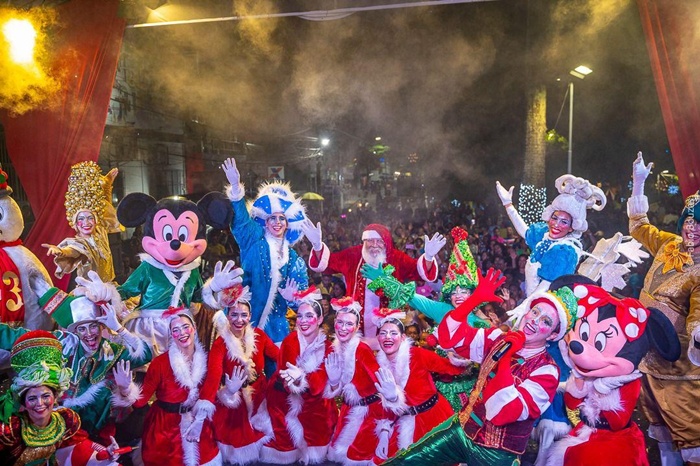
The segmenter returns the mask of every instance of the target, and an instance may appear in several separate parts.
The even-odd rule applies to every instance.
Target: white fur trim
[[[264,433],[269,439],[274,437],[272,428],[271,421],[267,407],[267,400],[263,400],[258,408],[256,413],[250,419],[251,426],[255,429],[259,431]]]
[[[243,184],[239,183],[236,191],[231,184],[226,185],[225,189],[225,193],[230,201],[234,202],[239,201],[243,199],[245,195],[245,189]]]
[[[130,407],[140,398],[141,394],[141,387],[132,381],[129,386],[126,395],[122,395],[118,388],[112,391],[112,399],[111,403],[113,407],[122,408]]]
[[[340,356],[342,364],[342,369],[341,380],[338,388],[333,392],[327,384],[324,393],[324,397],[329,398],[333,398],[342,392],[343,397],[347,404],[353,406],[358,404],[361,398],[358,393],[356,387],[351,383],[354,376],[356,365],[356,352],[361,340],[360,334],[356,334],[346,343],[342,345],[336,337],[333,343],[334,352]]]
[[[437,277],[438,264],[435,258],[428,260],[425,254],[423,254],[418,258],[416,266],[418,274],[426,283],[430,283],[435,281]],[[423,264],[424,262],[432,264],[431,271],[434,271],[430,274],[435,276],[435,279],[431,279],[425,266]]]
[[[359,405],[351,407],[346,416],[346,421],[341,431],[334,442],[331,446],[328,453],[328,459],[332,461],[343,463],[344,465],[351,464],[351,460],[347,456],[349,446],[353,443],[359,431],[361,426],[369,411],[368,407]]]
[[[325,445],[323,446],[308,446],[302,453],[300,461],[303,464],[319,464],[325,461],[328,453],[329,445]]]
[[[553,443],[547,453],[546,466],[564,466],[564,457],[567,449],[581,444],[587,442],[591,434],[596,430],[584,424],[577,433],[579,435],[568,435]]]
[[[410,446],[413,442],[415,431],[415,421],[416,417],[412,415],[404,415],[398,419],[397,423],[398,435],[398,445],[399,449],[404,449]]]
[[[199,386],[206,374],[207,356],[205,351],[196,334],[194,334],[195,353],[191,364],[187,361],[174,342],[171,342],[168,353],[169,361],[175,377],[176,382],[181,386],[188,389],[189,393],[187,398],[183,405],[193,407],[195,403],[199,398]]]
[[[180,429],[180,437],[183,453],[183,462],[185,466],[199,466],[199,442],[190,442],[186,440],[186,432],[192,423],[194,419],[192,412],[181,414],[179,427]]]
[[[576,388],[574,381],[574,376],[572,375],[567,382],[567,392],[575,397],[583,400],[579,407],[580,411],[586,418],[592,422],[597,422],[600,418],[600,413],[607,411],[620,411],[624,409],[620,395],[619,387],[626,383],[639,378],[639,371],[626,376],[605,378],[590,380],[584,380],[583,388]],[[602,379],[604,382],[597,382]],[[600,388],[605,392],[601,392]]]
[[[270,274],[271,282],[267,300],[262,312],[258,325],[259,328],[264,329],[273,306],[275,298],[278,292],[278,289],[282,282],[282,277],[280,271],[281,267],[289,262],[289,242],[284,238],[282,249],[283,257],[279,260],[277,254],[272,253],[277,245],[278,240],[270,237],[266,234],[265,238],[268,244],[268,248],[270,259]]]
[[[98,395],[98,392],[102,390],[107,390],[105,379],[93,385],[89,386],[89,388],[79,396],[71,398],[67,398],[61,401],[62,406],[73,409],[83,407],[93,403]]]
[[[193,411],[195,418],[200,418],[199,414],[202,413],[204,414],[206,419],[211,421],[216,408],[214,404],[207,400],[199,399],[195,404]]]
[[[616,389],[643,376],[639,369],[632,372],[633,373],[612,377],[606,377],[596,378],[593,380],[593,384],[596,391],[602,394],[607,394]]]
[[[253,358],[254,353],[257,351],[257,338],[253,327],[249,323],[245,328],[243,337],[243,341],[234,335],[231,329],[229,320],[222,311],[217,311],[213,318],[214,325],[219,335],[224,342],[227,349],[228,357],[233,361],[239,361],[246,369],[248,382],[252,383],[256,377],[255,364]]]
[[[304,338],[297,329],[297,337],[299,341],[300,353],[296,360],[296,366],[303,372],[301,379],[300,384],[292,384],[288,386],[289,390],[293,393],[298,394],[304,393],[309,387],[308,382],[307,375],[314,372],[319,369],[325,357],[325,347],[326,337],[325,333],[321,330],[315,339],[310,344],[306,345]]]
[[[396,414],[401,415],[408,407],[404,390],[410,374],[410,350],[412,346],[410,339],[405,339],[400,345],[394,361],[390,361],[384,352],[380,349],[376,356],[377,361],[380,366],[391,371],[397,384],[396,401],[390,401],[382,396],[382,404]]]
[[[132,361],[135,359],[142,359],[145,357],[148,347],[146,341],[136,335],[125,328],[117,333],[117,338],[122,345],[129,351],[129,360]]]
[[[361,238],[364,242],[364,240],[373,239],[379,239],[383,241],[382,237],[378,232],[374,230],[367,229],[363,231]]]
[[[632,196],[628,198],[627,203],[627,213],[630,218],[639,216],[644,215],[648,212],[649,206],[648,199],[646,195],[641,195],[637,196]]]
[[[265,445],[263,445],[260,452],[260,460],[265,463],[274,464],[283,464],[285,465],[294,463],[298,461],[301,455],[298,449],[284,452],[269,447]]]
[[[219,442],[216,443],[223,458],[224,462],[239,465],[244,465],[255,462],[260,461],[260,453],[262,446],[270,440],[270,438],[266,436],[255,442],[251,443],[247,445],[239,447],[234,447],[230,445]]]
[[[312,271],[317,272],[321,272],[325,271],[328,266],[330,257],[330,251],[327,245],[322,242],[322,247],[320,253],[320,258],[318,259],[319,263],[315,268],[311,266],[311,256],[310,254],[309,260],[309,267]],[[313,250],[311,254],[316,254],[320,251]]]

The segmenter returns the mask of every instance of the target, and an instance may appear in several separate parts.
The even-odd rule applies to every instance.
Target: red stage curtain
[[[36,220],[25,242],[26,246],[42,259],[51,275],[55,269],[51,258],[46,256],[42,243],[58,244],[62,239],[74,235],[65,218],[64,197],[71,165],[81,161],[97,161],[126,21],[118,17],[119,0],[73,0],[57,6],[60,28],[51,36],[52,44],[48,47],[56,57],[57,65],[69,70],[61,97],[61,105],[53,111],[32,111],[17,117],[2,114],[2,123],[5,129],[7,149],[17,174],[26,192]]]
[[[696,23],[700,18],[700,6],[696,0],[637,0],[651,64],[674,163],[683,195],[688,196],[700,188],[700,116],[696,91],[700,83],[697,66],[700,55],[700,46],[695,38],[700,31]]]

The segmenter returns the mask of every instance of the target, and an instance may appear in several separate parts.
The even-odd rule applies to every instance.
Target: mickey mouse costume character
[[[658,441],[663,465],[700,464],[700,412],[694,404],[687,401],[696,399],[700,390],[700,223],[700,193],[695,193],[687,198],[679,219],[677,234],[662,231],[651,224],[647,215],[649,204],[644,192],[644,184],[654,164],[645,165],[641,152],[633,164],[633,183],[632,194],[627,203],[630,234],[650,251],[654,259],[646,276],[639,300],[646,306],[657,308],[670,320],[678,335],[682,349],[680,357],[674,363],[660,358],[654,350],[640,363],[639,368],[643,375],[642,381],[641,410],[650,423],[648,435]]]
[[[308,275],[306,265],[292,247],[303,237],[301,225],[306,219],[305,208],[286,183],[272,182],[261,185],[256,198],[248,207],[244,199],[246,189],[240,182],[240,176],[234,158],[229,158],[221,166],[230,185],[225,189],[235,213],[229,227],[239,246],[241,255],[241,265],[244,271],[244,285],[249,286],[254,294],[251,299],[252,325],[263,329],[277,345],[290,333],[286,314],[288,308],[296,309],[293,296],[296,291],[308,289]]]
[[[242,270],[235,269],[232,260],[222,267],[220,262],[216,264],[214,276],[203,285],[200,273],[201,256],[206,248],[205,230],[207,224],[217,228],[224,228],[230,220],[232,214],[229,203],[221,193],[208,193],[197,204],[181,197],[169,197],[157,201],[149,195],[141,193],[130,193],[117,206],[117,217],[125,227],[144,226],[142,245],[141,264],[132,272],[124,283],[116,287],[111,283],[104,283],[94,271],[88,272],[88,279],[78,277],[76,281],[93,302],[106,301],[117,303],[122,299],[140,296],[140,304],[124,320],[125,327],[145,339],[152,348],[155,357],[167,349],[168,334],[168,320],[161,317],[167,309],[182,307],[187,308],[193,303],[205,301],[211,308],[218,308],[214,294],[241,281]]]
[[[639,466],[648,465],[644,435],[631,419],[640,393],[642,375],[637,368],[639,363],[652,347],[667,361],[677,360],[680,354],[680,343],[670,321],[657,309],[647,308],[634,298],[618,298],[596,285],[573,282],[572,287],[582,313],[575,326],[560,343],[564,357],[572,372],[566,386],[565,400],[567,408],[578,413],[574,428],[568,435],[554,443],[548,450],[546,464],[552,466],[564,465],[573,466],[594,464],[604,466],[622,465]]]

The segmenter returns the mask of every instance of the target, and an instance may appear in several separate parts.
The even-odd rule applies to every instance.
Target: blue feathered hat
[[[306,219],[305,209],[300,200],[291,190],[289,184],[277,181],[273,181],[262,184],[259,189],[255,200],[249,206],[250,215],[256,222],[265,228],[265,223],[268,217],[275,213],[283,213],[287,220],[287,229],[285,233],[285,238],[292,246],[303,237],[301,226]]]

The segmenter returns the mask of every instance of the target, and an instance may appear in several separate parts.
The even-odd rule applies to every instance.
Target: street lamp
[[[568,147],[567,170],[568,175],[572,173],[572,143],[573,121],[573,112],[574,90],[574,85],[573,80],[569,82],[569,124]],[[570,71],[570,74],[580,79],[583,79],[593,71],[584,65],[581,65]]]

